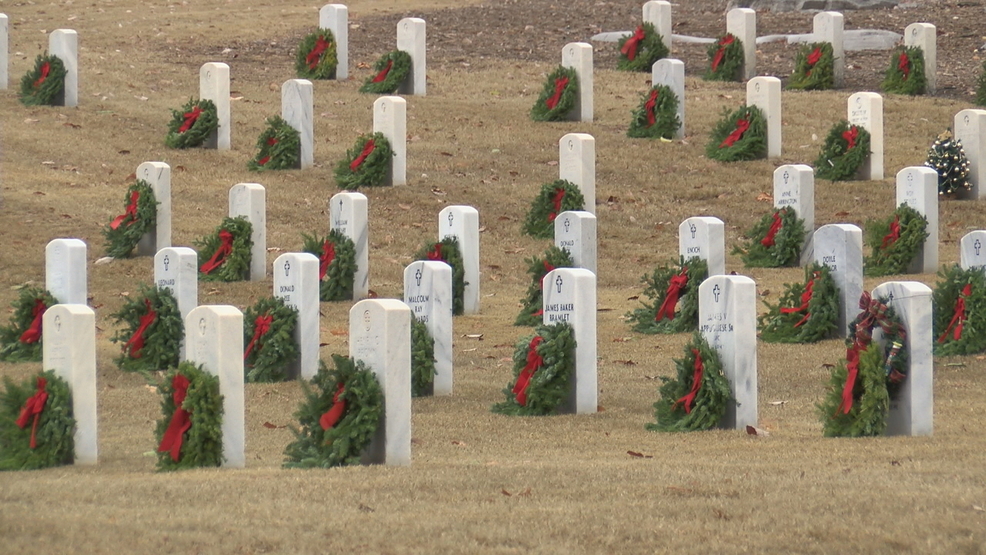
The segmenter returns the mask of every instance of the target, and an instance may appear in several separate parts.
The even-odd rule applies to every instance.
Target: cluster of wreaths
[[[881,88],[884,92],[891,93],[911,95],[923,94],[926,90],[927,82],[923,52],[920,47],[899,46],[892,51],[890,64],[885,73],[884,79],[881,84]]]
[[[0,360],[12,362],[35,361],[42,361],[43,315],[46,310],[59,302],[47,290],[37,287],[24,287],[21,291],[16,301],[12,304],[13,312],[8,326],[0,327]]]
[[[575,106],[579,85],[577,73],[574,69],[562,66],[558,66],[547,78],[541,93],[530,111],[530,118],[535,121],[559,121],[564,120]]]
[[[834,125],[830,130],[822,146],[820,154],[814,163],[816,177],[835,181],[848,180],[853,177],[870,154],[870,134],[865,128],[850,124],[843,120]]]
[[[37,373],[20,384],[15,383],[8,375],[3,377],[4,391],[0,393],[0,471],[13,470],[31,470],[71,464],[74,458],[74,437],[75,421],[73,417],[71,392],[68,383],[52,370]]]
[[[661,377],[663,384],[659,389],[660,399],[654,403],[655,415],[657,422],[646,424],[645,428],[652,431],[675,432],[706,430],[717,426],[725,414],[728,402],[732,397],[730,385],[723,373],[722,365],[717,352],[709,345],[700,332],[696,331],[690,343],[684,347],[685,358],[674,360],[677,371],[676,379]]]
[[[938,274],[939,278],[933,293],[933,308],[934,314],[933,327],[935,340],[934,353],[941,356],[976,354],[986,352],[986,277],[981,266],[964,269],[956,265],[942,269]]]
[[[283,298],[277,297],[261,298],[252,306],[247,308],[243,313],[244,331],[244,377],[246,382],[276,382],[288,379],[289,366],[299,358],[299,349],[294,337],[294,332],[298,324],[298,311],[293,307],[286,305]]]
[[[177,470],[200,467],[219,467],[224,460],[222,449],[222,424],[224,412],[223,398],[220,392],[218,377],[210,374],[201,367],[189,362],[182,362],[175,368],[169,371],[158,386],[159,393],[162,397],[162,419],[157,422],[155,433],[158,457],[157,470]]]
[[[59,57],[46,53],[37,55],[34,68],[23,76],[20,87],[19,100],[26,106],[48,105],[54,105],[58,98],[64,91],[65,78],[68,73]]]
[[[121,370],[143,372],[148,373],[176,366],[179,362],[181,342],[184,336],[184,327],[177,301],[169,289],[150,286],[142,283],[136,296],[127,298],[120,310],[112,315],[117,324],[124,323],[124,328],[118,330],[111,340],[116,343],[123,343],[121,353],[115,361]]]
[[[779,343],[812,343],[832,337],[838,329],[839,309],[839,291],[828,266],[815,263],[805,267],[805,283],[784,284],[784,292],[775,306],[764,300],[769,311],[759,316],[760,339],[766,342]]]
[[[631,122],[626,135],[632,138],[657,138],[670,140],[681,127],[681,122],[677,113],[679,101],[676,94],[666,85],[654,85],[649,92],[644,94],[637,109],[632,112]]]
[[[138,180],[127,188],[124,214],[115,217],[102,231],[106,242],[107,255],[114,258],[125,258],[129,256],[142,237],[152,229],[156,223],[157,207],[158,203],[150,184],[143,180]]]
[[[634,33],[621,39],[618,44],[620,56],[617,66],[617,70],[649,72],[655,62],[669,55],[669,50],[662,39],[661,35],[657,33],[653,24],[646,22],[636,28]]]
[[[513,380],[503,391],[506,401],[493,405],[491,411],[508,415],[546,415],[555,413],[568,396],[575,365],[575,351],[576,343],[572,326],[566,322],[550,325],[537,326],[534,335],[523,338],[517,345],[513,357]]]
[[[381,186],[386,184],[386,179],[391,168],[391,160],[394,154],[387,138],[382,133],[377,132],[360,136],[352,149],[347,150],[346,158],[342,159],[336,167],[334,173],[337,184],[341,189],[350,190],[356,190],[360,187],[366,187]]]
[[[320,29],[304,37],[299,45],[295,63],[295,69],[299,78],[324,80],[335,78],[338,63],[337,50],[337,44],[331,31],[327,29]]]
[[[166,146],[177,149],[194,148],[202,145],[212,134],[218,130],[218,117],[217,108],[211,100],[203,99],[197,100],[191,99],[179,110],[172,110],[172,118],[168,125],[168,132],[165,139]]]
[[[696,257],[689,258],[679,257],[678,262],[656,267],[651,274],[645,274],[642,278],[645,288],[643,293],[650,301],[642,301],[644,307],[635,309],[626,315],[627,321],[631,323],[634,331],[647,334],[664,334],[679,333],[696,329],[698,322],[698,290],[700,285],[708,276],[708,266],[706,260]]]
[[[742,247],[738,245],[733,252],[740,254],[745,265],[749,267],[784,267],[797,266],[800,262],[801,251],[806,235],[804,221],[791,206],[785,206],[767,214],[744,235],[749,243]]]
[[[928,223],[925,217],[903,202],[888,220],[872,222],[866,226],[867,241],[872,248],[872,254],[864,259],[864,272],[866,276],[874,277],[907,273],[910,265],[928,237],[927,227]]]
[[[448,236],[436,243],[428,243],[415,254],[414,260],[423,260],[445,262],[452,268],[452,275],[453,315],[459,315],[464,313],[464,289],[467,284],[464,280],[464,264],[458,239],[453,236]]]
[[[741,81],[743,77],[742,72],[745,57],[743,44],[739,38],[731,34],[726,34],[708,47],[707,52],[709,63],[709,67],[703,78],[707,80],[732,81]]]
[[[203,281],[237,281],[245,279],[249,275],[252,253],[252,225],[243,215],[235,218],[226,217],[213,234],[194,242],[198,249],[199,279]]]
[[[558,215],[565,211],[584,210],[585,200],[578,186],[566,180],[558,180],[542,185],[539,194],[535,197],[527,214],[522,229],[523,233],[535,238],[544,239],[550,239],[554,237],[554,222]]]
[[[722,117],[713,129],[709,142],[706,146],[706,154],[708,158],[725,162],[754,160],[760,158],[765,158],[767,154],[767,126],[766,119],[762,111],[757,106],[742,106],[730,114],[725,108]]]
[[[787,84],[787,89],[808,90],[825,90],[833,88],[835,84],[834,75],[834,57],[832,44],[827,42],[820,42],[805,45],[799,48],[798,54],[795,63],[795,68]]]
[[[247,164],[249,170],[254,171],[296,169],[300,167],[300,133],[282,118],[276,115],[269,117],[266,121],[267,126],[258,138],[257,145],[258,152]]]
[[[523,306],[514,323],[517,326],[536,326],[542,323],[543,317],[543,278],[555,268],[569,268],[574,267],[574,262],[570,253],[566,250],[553,246],[544,251],[543,257],[535,256],[524,261],[528,264],[528,273],[531,279],[526,295],[521,301]]]
[[[332,230],[325,236],[321,237],[314,235],[302,234],[303,242],[302,252],[311,253],[319,258],[320,301],[326,302],[348,300],[353,299],[354,277],[357,267],[355,256],[355,246],[352,240],[342,232],[338,230]]]
[[[360,92],[376,94],[391,94],[397,91],[401,85],[407,78],[412,66],[412,59],[408,53],[400,50],[394,50],[381,57],[374,65],[375,75],[368,78],[360,88]]]

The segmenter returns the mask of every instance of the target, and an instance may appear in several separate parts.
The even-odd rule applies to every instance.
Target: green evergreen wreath
[[[864,275],[871,277],[901,274],[906,273],[911,262],[923,246],[925,239],[930,235],[927,231],[927,219],[905,203],[902,203],[895,211],[891,218],[881,221],[871,221],[866,227],[867,243],[873,248],[872,255],[864,258]]]
[[[706,147],[706,156],[711,159],[727,162],[752,160],[767,157],[767,123],[763,113],[757,106],[742,106],[730,114],[728,109],[724,108],[721,119],[713,129],[709,142]]]
[[[253,306],[246,308],[243,315],[244,331],[244,377],[246,382],[275,382],[288,380],[288,367],[299,358],[299,348],[294,338],[294,331],[298,324],[298,311],[293,307],[286,305],[282,297],[260,298]]]
[[[664,43],[660,34],[658,34],[653,24],[646,22],[636,28],[634,34],[624,37],[619,40],[620,57],[617,66],[617,70],[645,72],[651,71],[652,65],[657,61],[668,56],[670,52]]]
[[[804,90],[825,90],[834,88],[834,65],[835,61],[833,51],[832,44],[827,42],[818,42],[804,45],[799,49],[795,63],[795,68],[787,84],[787,89]]]
[[[765,267],[772,268],[797,266],[800,262],[801,250],[806,234],[804,220],[799,218],[796,211],[791,206],[785,206],[763,216],[761,220],[744,234],[748,242],[745,246],[735,246],[733,253],[740,254],[746,267]]]
[[[834,125],[830,130],[824,142],[819,156],[814,163],[816,177],[835,181],[848,180],[853,177],[870,153],[870,134],[865,128],[849,124],[845,119]]]
[[[112,338],[113,343],[122,343],[122,352],[114,361],[123,371],[152,372],[177,366],[179,362],[181,342],[184,336],[184,327],[182,318],[175,298],[169,289],[150,286],[140,283],[137,296],[127,298],[120,310],[112,315],[116,324],[124,323],[125,327],[118,330]]]
[[[769,311],[759,316],[760,339],[766,342],[777,343],[813,343],[832,337],[838,329],[839,307],[839,290],[828,266],[815,263],[805,267],[805,283],[784,284],[784,292],[775,306],[764,300]]]
[[[374,65],[375,74],[367,79],[358,91],[362,93],[381,94],[394,94],[407,78],[412,66],[412,58],[406,51],[395,50],[383,55]]]
[[[553,182],[542,185],[540,192],[534,199],[526,216],[522,229],[523,233],[538,239],[552,239],[554,235],[554,220],[561,213],[565,211],[584,210],[585,200],[578,186],[571,182],[559,179]]]
[[[670,140],[682,125],[677,114],[679,100],[676,94],[666,85],[656,85],[642,96],[640,105],[633,111],[630,125],[627,132],[627,136],[633,138],[658,138]]]
[[[300,133],[279,116],[270,116],[266,121],[267,127],[260,135],[257,142],[258,153],[247,164],[248,169],[252,171],[295,169],[300,168]]]
[[[107,256],[115,258],[125,258],[129,256],[142,237],[150,231],[156,223],[157,209],[158,204],[153,190],[148,182],[139,179],[129,186],[126,193],[123,214],[114,218],[102,230],[106,243]]]
[[[224,460],[222,449],[222,423],[224,414],[223,397],[220,393],[219,378],[205,371],[202,366],[185,361],[169,371],[158,386],[158,391],[162,398],[162,419],[157,422],[155,433],[158,458],[157,467],[161,472],[201,467],[219,467]],[[164,441],[172,437],[182,438],[180,444]],[[168,434],[170,428],[174,436]]]
[[[971,189],[972,185],[968,178],[970,171],[970,163],[966,156],[960,140],[953,138],[950,129],[939,135],[930,148],[925,166],[935,169],[938,174],[938,189],[940,195],[952,195],[959,191],[966,191]]]
[[[411,323],[411,362],[412,396],[417,397],[432,395],[434,379],[436,372],[436,360],[434,354],[434,340],[429,331],[426,324],[414,316]]]
[[[738,37],[728,33],[709,45],[707,52],[709,63],[709,67],[703,77],[706,80],[731,81],[743,81],[742,68],[745,58],[744,48],[742,42]]]
[[[556,246],[551,246],[544,252],[543,257],[535,256],[524,261],[528,264],[528,274],[531,279],[525,298],[521,300],[523,306],[514,323],[515,326],[536,326],[542,323],[542,315],[543,295],[542,280],[549,272],[557,268],[570,268],[575,267],[574,260],[569,252]]]
[[[165,138],[165,143],[168,148],[181,149],[200,147],[219,127],[217,107],[210,99],[190,99],[180,110],[172,110],[172,117],[168,125],[168,132]]]
[[[976,93],[974,104],[981,107],[986,107],[986,60],[984,60],[979,77],[977,82]]]
[[[37,55],[34,68],[22,77],[19,96],[20,102],[26,106],[53,105],[57,97],[64,91],[64,83],[67,72],[62,61],[58,57],[46,53]]]
[[[74,436],[75,420],[73,416],[70,386],[51,369],[32,376],[19,385],[8,376],[3,376],[4,390],[0,395],[0,471],[15,470],[32,470],[70,464],[74,461]]]
[[[468,283],[464,281],[464,266],[460,246],[457,238],[453,236],[448,236],[436,243],[429,243],[422,247],[415,255],[414,260],[423,260],[445,262],[452,268],[452,275],[453,315],[462,315],[464,310],[464,288]]]
[[[573,68],[558,66],[547,78],[539,97],[530,111],[530,116],[533,121],[560,121],[565,119],[569,113],[575,106],[579,85],[577,73]]]
[[[252,237],[252,224],[243,215],[235,218],[226,217],[212,234],[194,242],[198,249],[199,281],[238,281],[246,279],[250,268],[253,244]]]
[[[338,230],[331,230],[327,236],[322,236],[302,234],[303,242],[303,251],[319,257],[320,263],[320,301],[325,302],[348,300],[353,300],[354,278],[357,267],[355,256],[355,246],[352,240],[342,232]]]
[[[11,362],[35,361],[40,362],[42,358],[42,324],[43,312],[59,302],[46,290],[39,287],[24,287],[20,292],[18,299],[12,304],[13,312],[7,327],[0,326],[0,360]]]
[[[884,92],[911,95],[925,94],[927,82],[923,52],[920,47],[897,46],[892,52],[890,65],[886,71],[881,87]]]
[[[321,28],[316,31],[304,37],[299,45],[296,57],[295,68],[299,78],[323,80],[335,78],[338,63],[337,50],[337,44],[331,30]]]
[[[295,415],[300,424],[300,429],[291,428],[296,440],[286,447],[284,468],[328,468],[338,466],[359,464],[361,454],[369,445],[383,416],[383,392],[375,374],[361,361],[354,362],[351,358],[333,354],[334,369],[330,372],[321,361],[319,370],[312,382],[313,390],[303,379],[299,382],[305,398]]]
[[[686,261],[682,255],[677,262],[673,262],[656,267],[651,274],[645,274],[640,280],[646,285],[643,293],[651,302],[642,301],[643,308],[638,308],[626,314],[627,321],[631,323],[633,331],[646,334],[671,334],[694,330],[698,323],[698,287],[708,276],[707,260],[692,256]]]
[[[553,414],[568,397],[572,374],[574,370],[576,342],[572,325],[562,322],[557,324],[536,326],[534,335],[525,337],[518,342],[513,357],[513,381],[503,390],[506,400],[491,407],[492,412],[508,415],[534,416]]]
[[[650,431],[673,432],[681,432],[707,430],[716,427],[725,414],[728,402],[732,397],[729,383],[723,373],[722,365],[717,352],[709,345],[700,332],[696,331],[693,335],[692,341],[684,347],[684,358],[674,360],[677,370],[677,378],[660,377],[663,383],[659,391],[661,398],[654,404],[656,423],[646,423],[645,428]]]
[[[939,279],[933,293],[934,326],[934,353],[939,356],[968,355],[986,352],[986,282],[986,275],[981,267],[973,267],[965,270],[957,265],[943,267],[938,274]]]
[[[337,185],[342,189],[354,191],[362,187],[372,187],[385,185],[385,181],[391,166],[392,157],[395,156],[387,139],[382,133],[376,132],[371,134],[363,135],[358,138],[353,148],[348,150],[345,158],[339,161],[334,172]]]

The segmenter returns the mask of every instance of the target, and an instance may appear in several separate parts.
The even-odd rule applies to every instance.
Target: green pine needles
[[[367,79],[358,91],[362,93],[379,94],[392,94],[397,91],[407,78],[412,68],[412,59],[406,51],[394,50],[381,57],[374,65],[375,74]]]
[[[757,106],[742,106],[730,114],[725,107],[721,118],[712,131],[710,139],[706,146],[706,156],[711,159],[725,162],[744,161],[765,158],[767,154],[767,123],[763,113]]]
[[[816,177],[835,181],[848,180],[852,179],[870,154],[870,134],[865,128],[849,124],[845,119],[834,125],[830,130],[824,142],[819,155],[814,164]]]
[[[243,313],[244,331],[244,377],[246,382],[272,382],[283,381],[289,378],[289,366],[299,358],[299,349],[294,337],[294,331],[298,324],[298,311],[293,307],[286,305],[282,297],[261,298],[252,306],[247,308]]]
[[[839,307],[839,291],[828,266],[815,263],[805,267],[805,283],[784,284],[784,292],[775,306],[764,300],[769,311],[759,316],[760,339],[766,342],[777,343],[814,343],[834,336],[838,329]]]
[[[491,407],[492,412],[508,415],[535,416],[554,414],[569,395],[571,379],[575,365],[575,351],[576,343],[572,326],[563,322],[552,325],[542,325],[535,328],[535,334],[522,339],[517,343],[513,358],[513,368],[514,380],[503,390],[506,400]]]
[[[102,230],[106,243],[107,256],[115,258],[125,258],[129,256],[142,237],[149,232],[156,224],[157,207],[158,203],[153,190],[148,182],[139,179],[128,187],[125,198],[123,214],[114,218]]]
[[[46,52],[36,57],[34,68],[23,76],[21,81],[19,97],[20,102],[27,106],[53,105],[57,102],[64,91],[64,83],[67,72],[62,61],[57,57]]]
[[[554,221],[558,215],[565,211],[584,210],[585,200],[578,186],[571,182],[559,179],[553,182],[542,185],[539,194],[535,197],[527,214],[522,229],[523,233],[538,239],[554,239]]]
[[[890,63],[881,86],[882,90],[887,93],[914,95],[925,94],[927,82],[923,52],[920,47],[897,46],[892,52]]]
[[[8,326],[0,326],[0,360],[11,362],[42,361],[42,320],[44,312],[50,307],[58,304],[58,300],[53,297],[49,291],[39,287],[25,287],[21,289],[17,300],[12,304],[13,312]]]
[[[169,122],[165,143],[169,148],[182,149],[198,147],[204,144],[215,131],[219,128],[217,106],[209,99],[190,99],[180,110],[172,110],[172,118]]]
[[[112,338],[113,343],[122,343],[122,353],[114,360],[122,371],[149,373],[177,366],[179,362],[181,340],[184,336],[184,325],[176,300],[168,288],[158,288],[141,283],[137,295],[126,300],[120,310],[112,315],[116,324],[125,324],[123,328],[118,330]]]
[[[542,283],[543,278],[551,271],[557,268],[569,268],[574,267],[574,262],[570,253],[566,250],[551,245],[542,256],[535,256],[524,261],[528,264],[528,274],[531,278],[526,295],[521,301],[523,306],[514,323],[517,326],[536,326],[542,323],[543,288]]]
[[[661,37],[657,32],[653,24],[646,22],[636,28],[634,33],[619,40],[620,57],[617,63],[617,69],[625,71],[647,72],[651,71],[653,63],[668,56],[670,52]]]
[[[652,273],[644,275],[641,279],[645,286],[643,294],[650,301],[642,301],[644,306],[626,314],[626,319],[632,326],[633,331],[646,334],[667,334],[680,333],[696,329],[698,322],[698,287],[708,276],[707,260],[696,257],[692,257],[687,260],[682,256],[677,263],[672,262],[655,268]]]
[[[300,168],[300,133],[283,119],[277,115],[267,118],[266,123],[267,127],[260,135],[256,145],[258,152],[247,164],[248,169],[253,171],[279,170]]]
[[[326,302],[353,300],[354,278],[357,267],[355,256],[355,246],[352,240],[342,232],[338,230],[332,230],[325,236],[302,234],[303,242],[303,252],[308,252],[318,257],[320,262],[320,301]]]
[[[953,138],[950,129],[938,136],[929,150],[925,166],[935,169],[938,174],[938,189],[940,195],[953,195],[958,192],[971,190],[972,184],[969,179],[970,169],[970,163],[965,154],[961,141]]]
[[[429,243],[422,247],[415,255],[414,260],[424,260],[445,262],[452,268],[452,274],[453,315],[462,315],[464,310],[464,289],[467,284],[464,280],[464,264],[458,239],[454,236],[448,236],[436,243]]]
[[[656,138],[670,140],[681,127],[681,123],[677,113],[679,102],[677,95],[667,85],[656,85],[642,96],[640,105],[632,113],[630,125],[627,132],[627,136],[633,138]]]
[[[740,253],[746,267],[790,267],[799,265],[802,248],[806,234],[804,220],[799,218],[796,211],[789,205],[767,214],[744,235],[749,242],[744,246],[734,247],[734,253]]]
[[[157,422],[155,433],[158,458],[157,467],[161,472],[202,467],[219,467],[224,459],[222,451],[222,424],[224,412],[223,397],[220,393],[218,377],[208,373],[202,367],[189,362],[182,362],[175,368],[169,371],[158,386],[159,393],[162,397],[162,419]],[[164,444],[169,428],[180,441],[179,446],[171,443]],[[187,428],[181,433],[182,427],[175,427],[175,419],[186,419]]]
[[[238,281],[246,279],[249,273],[252,254],[252,225],[243,215],[235,218],[226,217],[214,233],[193,243],[198,249],[199,281]]]
[[[335,78],[338,63],[337,50],[337,44],[331,31],[321,28],[304,37],[299,45],[295,62],[295,68],[298,78],[322,80]]]
[[[872,247],[872,254],[864,259],[864,275],[871,277],[902,274],[907,273],[909,267],[929,235],[927,231],[928,219],[903,202],[895,211],[892,217],[886,220],[869,222],[866,228],[867,243]]]
[[[800,90],[825,90],[834,88],[834,65],[835,61],[831,43],[825,42],[819,42],[803,45],[799,49],[795,63],[795,68],[787,84],[787,89]]]
[[[412,317],[411,326],[411,362],[412,396],[417,397],[433,395],[434,378],[436,373],[436,361],[434,355],[434,339],[431,335],[425,323],[416,317]]]
[[[743,44],[739,38],[731,34],[726,34],[718,39],[715,43],[710,44],[707,50],[709,62],[709,67],[703,77],[706,80],[731,81],[742,81],[743,77],[742,72],[745,57]]]
[[[933,323],[934,351],[937,356],[969,355],[986,352],[986,277],[981,266],[964,269],[956,265],[940,269],[932,298],[933,302],[934,318]]]
[[[37,373],[18,385],[8,376],[3,377],[4,391],[0,393],[0,471],[17,470],[32,470],[70,464],[74,461],[74,434],[75,422],[72,411],[72,399],[69,385],[52,370]]]
[[[674,360],[677,371],[677,378],[661,377],[663,384],[659,389],[660,399],[654,403],[656,422],[644,425],[647,430],[666,432],[681,432],[707,430],[716,427],[724,416],[729,401],[732,397],[730,386],[723,372],[721,362],[717,353],[704,338],[701,333],[696,331],[690,343],[684,347],[684,358]]]
[[[387,138],[379,131],[371,134],[363,135],[358,138],[353,148],[349,149],[345,158],[339,161],[334,171],[336,182],[341,189],[354,191],[362,187],[373,187],[386,185],[388,175],[391,169],[391,161],[394,154]]]
[[[575,106],[579,85],[577,73],[573,68],[559,66],[548,75],[539,97],[530,111],[530,116],[533,121],[564,121]]]
[[[886,428],[890,398],[883,367],[883,359],[880,345],[874,341],[859,356],[858,372],[852,391],[853,403],[848,413],[841,410],[843,399],[843,393],[848,374],[846,361],[842,360],[833,370],[828,386],[828,392],[823,402],[816,407],[823,426],[824,437],[862,437],[882,435]]]

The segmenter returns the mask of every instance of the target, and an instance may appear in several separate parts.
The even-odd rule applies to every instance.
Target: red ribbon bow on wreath
[[[644,106],[648,122],[648,126],[653,126],[656,121],[656,116],[655,112],[656,108],[656,104],[659,94],[659,90],[655,88],[650,93],[649,97]]]
[[[535,336],[531,341],[528,348],[527,363],[518,376],[516,383],[512,390],[517,402],[521,406],[526,406],[527,400],[526,391],[535,372],[544,365],[544,359],[537,353],[537,346],[541,344],[544,340],[542,336]]]
[[[569,81],[568,77],[563,77],[555,79],[555,90],[553,95],[544,102],[549,110],[553,110],[558,103],[562,94],[567,86]]]
[[[327,49],[330,44],[323,36],[319,36],[316,41],[316,43],[312,50],[306,55],[306,62],[310,70],[315,70],[321,60],[322,55]]]
[[[554,222],[557,216],[561,212],[562,202],[566,192],[564,188],[556,188],[551,202],[552,202],[554,210],[548,214],[547,218],[549,222]]]
[[[198,118],[204,111],[198,106],[194,106],[191,112],[184,113],[183,116],[184,120],[178,131],[179,134],[186,132],[194,125]]]
[[[842,138],[847,142],[846,150],[848,151],[856,146],[856,142],[858,135],[858,127],[854,125],[842,133]]]
[[[153,310],[149,299],[145,299],[145,305],[147,309],[147,313],[139,318],[139,325],[132,336],[125,344],[123,348],[124,352],[129,354],[130,358],[137,359],[141,358],[143,349],[145,342],[145,335],[149,326],[153,324],[157,317],[157,313]]]
[[[904,73],[903,80],[907,80],[909,76],[910,70],[910,61],[908,56],[906,52],[902,51],[898,59],[898,70]]]
[[[333,396],[333,405],[319,418],[319,424],[323,430],[328,430],[334,427],[340,421],[346,410],[346,401],[340,398],[344,392],[345,388],[343,383],[339,383],[336,391]]]
[[[809,68],[806,72],[806,76],[810,76],[811,72],[814,67],[822,57],[822,52],[820,48],[816,47],[807,57],[807,61]]]
[[[190,429],[191,425],[190,412],[181,407],[187,395],[187,390],[190,385],[188,378],[182,374],[176,374],[172,380],[173,394],[173,401],[175,405],[175,409],[167,429],[162,438],[157,452],[169,452],[173,461],[178,462],[180,455],[184,433]]]
[[[255,346],[259,349],[261,345],[260,342],[265,334],[269,331],[273,318],[270,314],[266,314],[257,317],[255,320],[255,326],[254,333],[245,351],[244,360],[248,358]]]
[[[626,40],[624,44],[621,48],[621,53],[626,56],[629,61],[633,61],[636,56],[639,43],[646,38],[645,32],[642,26],[638,26],[634,34]]]
[[[972,293],[971,284],[966,284],[957,299],[953,311],[953,316],[948,326],[938,339],[938,343],[944,343],[949,333],[954,327],[953,339],[957,341],[961,339],[964,323],[966,319],[965,309],[966,307],[966,300]]]
[[[335,250],[335,243],[325,240],[322,246],[322,253],[319,258],[320,260],[319,279],[322,280],[325,276],[329,267],[332,263],[336,255]]]
[[[375,142],[373,139],[369,139],[364,145],[363,149],[356,159],[353,160],[350,165],[350,170],[353,172],[357,171],[366,159],[375,149]]]
[[[881,249],[885,249],[895,244],[898,239],[899,241],[901,229],[899,221],[900,218],[898,214],[890,225],[889,233],[882,238]]]
[[[138,190],[134,190],[131,194],[130,200],[125,210],[125,213],[115,218],[110,224],[110,228],[114,230],[118,229],[122,223],[128,219],[127,226],[132,225],[137,219],[138,200],[140,195]]]
[[[691,409],[698,392],[701,388],[704,370],[704,365],[699,351],[693,348],[692,352],[695,357],[693,379],[692,386],[688,394],[677,400],[673,406],[672,410],[683,403],[686,414],[690,414]]]
[[[805,289],[800,298],[802,304],[798,307],[789,307],[781,308],[780,311],[783,314],[788,314],[806,312],[802,319],[793,326],[796,328],[806,323],[810,317],[808,310],[810,302],[813,296],[813,290],[815,279],[820,277],[820,272],[814,272],[812,278],[807,282]]]
[[[272,155],[268,155],[257,161],[258,166],[263,166],[270,161]],[[271,146],[277,145],[279,141],[273,137],[267,138],[266,145]]]
[[[774,211],[772,223],[766,235],[761,241],[762,245],[769,248],[775,245],[775,237],[782,226],[782,220],[779,211]]]
[[[445,261],[442,255],[442,243],[435,243],[431,251],[427,252],[427,256],[428,260],[433,261],[438,261],[445,262]]]
[[[40,69],[40,75],[38,79],[33,83],[33,87],[36,88],[40,87],[45,81],[49,75],[50,71],[50,62],[44,62]]]
[[[36,438],[36,433],[40,417],[43,411],[48,398],[48,394],[46,390],[47,380],[43,377],[38,377],[36,382],[37,390],[35,394],[26,400],[18,418],[16,424],[19,428],[24,429],[33,416],[33,421],[29,444],[30,449],[35,449],[37,445]]]
[[[539,288],[543,291],[544,277],[556,268],[546,260],[543,261],[543,266],[545,270],[545,274],[539,282]],[[543,307],[532,314],[535,316],[539,316],[544,314]]]
[[[208,274],[213,271],[224,263],[227,256],[232,253],[232,248],[234,237],[229,231],[223,229],[219,231],[219,236],[221,243],[211,258],[205,263],[201,265],[200,270],[203,274]]]
[[[680,273],[671,277],[664,299],[655,317],[655,321],[660,321],[666,317],[669,320],[673,320],[675,315],[675,309],[681,292],[688,283],[687,267],[683,267]]]
[[[730,147],[744,136],[742,135],[750,128],[749,113],[747,117],[738,119],[736,123],[736,127],[722,142],[719,146],[719,148]]]
[[[735,38],[733,35],[727,35],[719,40],[718,44],[719,48],[713,58],[711,66],[713,72],[715,72],[725,56],[726,47],[730,45],[734,42]]]
[[[47,307],[43,299],[36,299],[34,307],[32,309],[32,322],[27,330],[24,331],[19,338],[20,343],[31,344],[38,342],[42,337],[42,325],[43,315]]]
[[[393,60],[388,60],[387,65],[370,81],[374,83],[378,83],[384,81],[392,68],[393,64]]]

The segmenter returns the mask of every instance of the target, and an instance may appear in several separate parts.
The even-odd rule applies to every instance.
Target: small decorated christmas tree
[[[953,139],[950,129],[939,135],[929,150],[925,165],[936,170],[939,176],[938,185],[940,195],[951,195],[963,190],[971,190],[971,183],[969,179],[970,166],[960,140]]]

